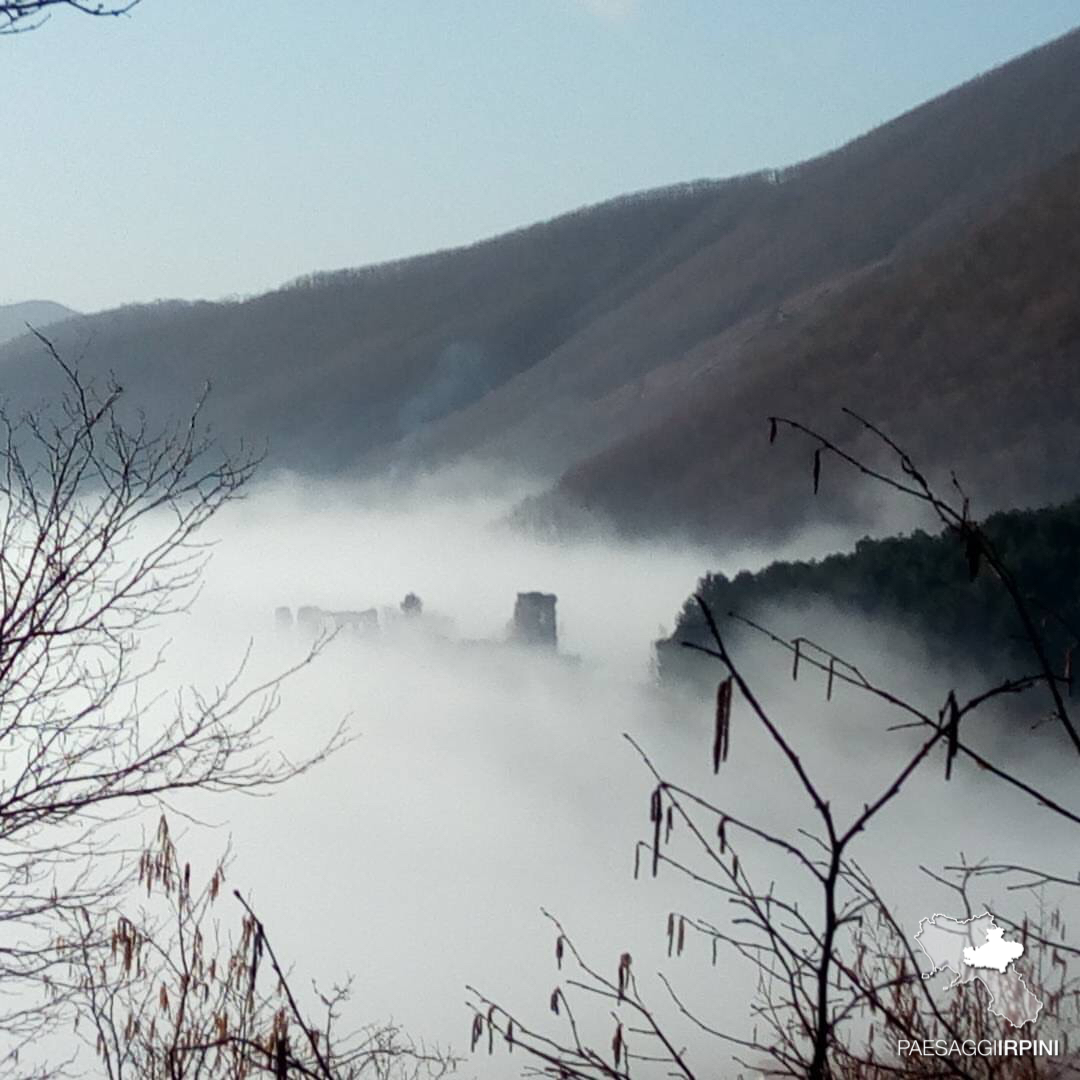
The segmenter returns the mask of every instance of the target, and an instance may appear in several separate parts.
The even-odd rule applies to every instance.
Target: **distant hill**
[[[722,574],[706,574],[697,587],[729,638],[740,635],[739,624],[726,620],[729,611],[756,620],[775,610],[796,610],[826,601],[839,608],[901,626],[943,654],[989,665],[997,679],[1034,673],[1037,668],[1014,607],[997,579],[987,572],[971,581],[964,549],[953,534],[916,532],[911,535],[860,541],[853,550],[808,562],[777,562],[757,573],[741,572],[731,579]],[[1075,556],[1080,547],[1080,498],[1063,505],[991,515],[983,524],[984,531],[1015,577],[1041,630],[1052,662],[1065,671],[1065,652],[1076,645],[1080,631],[1080,571]],[[711,637],[699,605],[691,598],[685,604],[671,637],[656,644],[661,681],[671,684],[687,678],[716,685],[718,665],[680,643],[711,644]]]
[[[6,305],[0,305],[0,345],[27,333],[27,324],[37,329],[43,329],[48,326],[78,315],[75,311],[50,301],[28,301]]]
[[[1051,194],[1080,143],[1080,33],[1073,33],[919,107],[833,153],[792,168],[723,181],[703,181],[620,199],[465,248],[360,270],[314,275],[262,296],[236,302],[167,303],[119,309],[55,328],[58,347],[78,350],[85,369],[115,371],[132,401],[152,413],[173,413],[209,379],[214,386],[208,416],[220,433],[269,442],[272,461],[312,472],[424,467],[470,457],[489,458],[558,482],[554,495],[529,505],[521,519],[544,523],[599,515],[626,532],[753,533],[801,521],[782,493],[796,488],[787,446],[766,458],[759,435],[767,413],[788,408],[823,424],[841,401],[890,420],[903,400],[915,448],[946,454],[959,440],[936,442],[934,432],[978,427],[960,399],[978,380],[981,407],[991,402],[993,429],[1008,428],[1007,444],[983,439],[983,457],[1000,450],[1014,490],[996,484],[999,496],[1019,497],[1029,460],[1051,461],[1073,429],[1057,401],[1028,414],[1011,403],[1030,401],[1033,378],[1071,401],[1068,376],[1015,369],[1043,352],[1047,337],[1024,339],[1036,316],[1014,328],[1009,304],[1037,305],[1035,292],[1059,259],[1061,277],[1072,275],[1069,197]],[[0,348],[5,384],[36,400],[51,394],[53,374],[34,342],[21,339]],[[1014,206],[1022,217],[1041,197],[1048,218],[1038,228],[1046,253],[993,246]],[[938,292],[968,278],[978,281],[950,338],[948,307]],[[1013,283],[994,321],[979,307],[982,287],[1005,276]],[[915,378],[903,383],[909,345],[923,340],[928,351]],[[1055,306],[1055,349],[1069,350],[1069,315]],[[856,512],[832,493],[824,514]],[[1047,193],[1031,194],[1040,175]]]

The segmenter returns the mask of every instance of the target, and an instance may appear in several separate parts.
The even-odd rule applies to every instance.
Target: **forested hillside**
[[[721,574],[705,574],[698,591],[720,619],[730,611],[751,619],[768,611],[797,609],[825,601],[841,609],[900,626],[934,647],[989,666],[997,673],[1029,674],[1037,670],[1019,618],[1007,592],[990,572],[971,579],[964,548],[953,534],[917,531],[910,535],[858,541],[854,551],[806,562],[776,562],[758,573],[740,572],[732,580]],[[984,531],[1025,594],[1054,660],[1064,670],[1064,654],[1080,637],[1080,498],[1061,505],[1036,510],[1000,512],[983,522]],[[712,678],[715,665],[702,666],[681,643],[709,644],[711,638],[699,605],[691,597],[683,607],[671,637],[656,644],[661,676],[668,683],[700,673]]]
[[[931,254],[884,267],[855,283],[767,349],[755,350],[737,378],[723,372],[701,381],[693,398],[649,429],[567,474],[560,488],[565,499],[599,508],[629,533],[667,527],[712,537],[790,528],[806,521],[807,444],[794,438],[766,447],[766,416],[781,413],[843,439],[860,455],[872,452],[839,411],[850,407],[886,429],[915,459],[945,475],[954,468],[985,510],[1060,500],[1076,493],[1080,419],[1080,156],[1074,152],[1031,184],[986,223]],[[827,517],[860,513],[860,494],[847,476],[833,484],[827,470],[816,512]]]
[[[1076,435],[1073,370],[1077,157],[1080,140],[1080,33],[1073,33],[910,112],[836,151],[796,167],[725,181],[705,181],[628,197],[464,248],[370,268],[309,276],[266,295],[226,302],[165,302],[102,313],[56,326],[56,345],[91,373],[115,372],[132,406],[169,415],[211,381],[207,416],[219,434],[268,445],[271,463],[315,473],[425,467],[476,457],[560,481],[556,494],[528,506],[518,519],[546,525],[582,514],[630,533],[757,534],[802,520],[789,506],[797,460],[784,446],[765,460],[759,436],[768,412],[793,410],[820,427],[844,403],[897,427],[897,434],[936,462],[958,465],[1004,500],[1021,498],[1037,464],[1047,492],[1057,493],[1068,477],[1067,449]],[[5,389],[36,400],[52,394],[54,374],[37,343],[25,337],[0,348]],[[823,514],[853,514],[858,506],[826,486]]]
[[[54,338],[63,351],[80,350],[86,368],[114,371],[132,398],[151,411],[169,411],[198,393],[205,380],[214,384],[209,413],[223,431],[268,443],[276,463],[320,471],[349,467],[374,448],[408,438],[423,425],[480,397],[537,361],[620,288],[716,196],[712,184],[606,206],[466,249],[342,273],[313,275],[269,294],[234,302],[170,302],[117,309],[59,329]],[[34,343],[22,341],[0,353],[0,365],[33,393],[49,393],[51,374]]]

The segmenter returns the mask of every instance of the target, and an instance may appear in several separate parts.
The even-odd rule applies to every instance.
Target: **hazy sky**
[[[1076,0],[1009,2],[784,0],[323,0],[306,4],[277,0],[144,0],[130,18],[97,22],[62,11],[37,33],[0,39],[0,85],[6,118],[0,138],[7,203],[0,228],[0,302],[47,297],[87,310],[134,300],[254,293],[308,271],[357,265],[474,240],[623,192],[793,162],[825,150],[999,62],[1070,29],[1080,18]]]

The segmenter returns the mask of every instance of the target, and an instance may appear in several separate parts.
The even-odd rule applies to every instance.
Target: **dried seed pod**
[[[946,726],[947,748],[945,778],[947,782],[951,778],[952,764],[958,752],[958,733],[960,718],[960,713],[954,692],[950,691],[946,704],[948,715]]]
[[[619,1000],[623,999],[627,988],[629,984],[631,961],[631,956],[628,952],[624,952],[620,958],[617,975],[618,996]]]
[[[661,803],[661,790],[659,786],[653,791],[650,814],[654,825],[652,849],[652,877],[656,877],[658,872],[660,853],[660,841],[662,816]]]
[[[624,1055],[623,1027],[621,1023],[618,1023],[612,1041],[612,1045],[614,1065],[617,1069]]]
[[[731,675],[718,685],[715,718],[715,725],[713,749],[713,764],[714,774],[718,772],[720,763],[727,760],[730,735],[730,723],[733,681]]]

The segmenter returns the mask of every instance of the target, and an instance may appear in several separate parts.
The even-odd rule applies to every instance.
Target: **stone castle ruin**
[[[332,611],[309,605],[298,607],[296,615],[296,625],[314,636],[331,633],[344,632],[362,635],[377,632],[379,628],[379,617],[376,609]],[[287,629],[291,624],[291,617],[284,621],[279,614],[278,625]],[[278,608],[278,612],[289,612],[289,608]]]
[[[313,638],[328,634],[343,634],[360,637],[373,636],[409,624],[435,637],[464,644],[497,646],[505,643],[540,648],[557,652],[556,594],[531,591],[517,594],[512,618],[504,643],[494,638],[484,642],[461,642],[453,633],[453,620],[426,612],[422,601],[415,593],[409,592],[397,607],[371,608],[360,610],[330,610],[311,605],[299,606],[293,616],[293,610],[286,606],[277,607],[274,612],[275,627],[280,631],[291,631],[294,627]]]
[[[515,642],[557,650],[557,629],[555,611],[557,596],[553,594],[533,591],[518,593],[513,614],[512,637]]]

